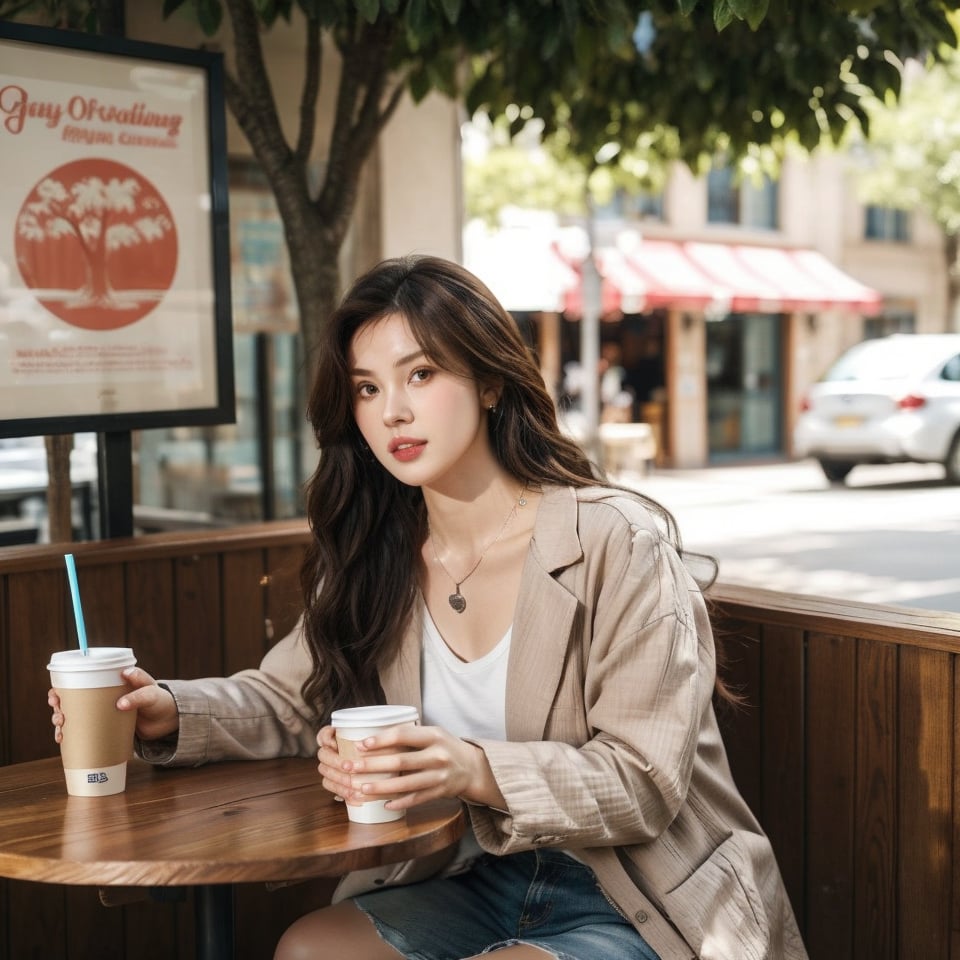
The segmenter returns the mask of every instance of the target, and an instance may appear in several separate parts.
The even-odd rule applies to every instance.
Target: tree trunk
[[[72,508],[72,488],[70,476],[70,453],[74,445],[73,434],[63,434],[45,437],[48,476],[47,495],[47,503],[50,541],[54,543],[59,542],[69,542],[73,540]]]
[[[947,312],[949,329],[953,332],[960,333],[960,263],[958,263],[958,252],[960,252],[960,237],[956,234],[950,234],[945,237],[945,256],[947,276]]]

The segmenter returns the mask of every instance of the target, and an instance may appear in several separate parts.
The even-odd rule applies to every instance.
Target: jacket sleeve
[[[694,615],[704,600],[673,547],[662,539],[652,522],[629,522],[615,511],[620,522],[599,522],[599,529],[584,535],[584,562],[580,571],[560,573],[560,581],[576,593],[584,615],[567,648],[567,675],[580,665],[582,682],[559,689],[542,742],[479,741],[507,804],[505,811],[469,806],[473,827],[483,848],[498,855],[541,845],[570,848],[645,843],[663,834],[685,802],[705,712],[710,709],[715,667],[712,639],[706,619]],[[589,517],[609,521],[609,512],[598,518],[595,507]]]
[[[179,712],[180,730],[171,737],[156,741],[137,741],[137,752],[144,759],[155,764],[171,766],[196,766],[207,762],[228,759],[264,759],[282,756],[312,756],[317,748],[315,736],[319,723],[317,716],[303,701],[301,687],[311,671],[312,661],[302,633],[302,619],[293,631],[270,649],[257,669],[244,670],[226,678],[161,681],[173,695]]]

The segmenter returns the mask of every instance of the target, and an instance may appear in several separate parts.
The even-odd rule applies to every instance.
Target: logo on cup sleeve
[[[100,771],[98,772],[92,772],[87,774],[87,783],[92,784],[101,784],[109,782],[109,776],[104,772]]]

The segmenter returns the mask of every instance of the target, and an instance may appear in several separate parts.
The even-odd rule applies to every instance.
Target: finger
[[[442,739],[445,735],[441,728],[407,725],[403,725],[391,728],[384,732],[355,743],[360,752],[394,747],[403,747],[409,749],[422,749]]]
[[[321,728],[317,735],[317,740],[318,744],[321,748],[325,748],[336,751],[337,747],[337,743],[334,728],[326,726]]]
[[[151,693],[138,690],[131,693],[126,694],[119,698],[117,702],[117,708],[122,711],[140,710],[147,708],[157,701]]]
[[[418,803],[427,795],[432,798],[445,795],[445,782],[443,778],[438,779],[434,772],[419,772],[403,776],[366,781],[357,776],[354,781],[356,794],[365,799],[382,799],[397,800],[413,795],[419,797]]]
[[[318,751],[318,760],[322,768],[327,768],[348,774],[354,770],[357,765],[357,761],[343,758],[339,753],[326,747],[321,747]]]
[[[54,738],[56,743],[62,743],[62,737],[63,713],[55,713],[52,718],[52,723],[54,727]]]
[[[135,666],[126,668],[122,672],[122,676],[129,686],[135,689],[147,687],[156,685],[156,680],[151,675],[141,668]]]

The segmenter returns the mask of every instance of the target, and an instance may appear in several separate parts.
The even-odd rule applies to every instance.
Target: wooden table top
[[[314,759],[287,759],[218,763],[190,769],[156,769],[136,759],[129,766],[126,793],[91,799],[66,795],[60,758],[55,758],[0,767],[0,876],[34,881],[103,886],[153,886],[280,881],[335,875],[425,855],[455,843],[464,830],[464,815],[459,801],[435,801],[408,812],[406,819],[384,824],[350,823],[344,806],[322,788]]]

